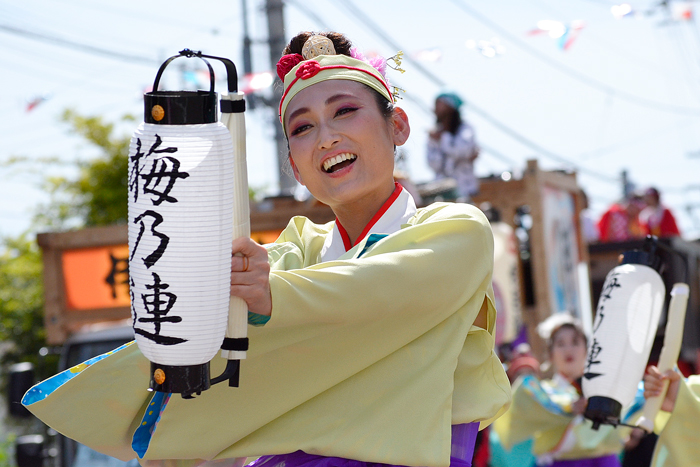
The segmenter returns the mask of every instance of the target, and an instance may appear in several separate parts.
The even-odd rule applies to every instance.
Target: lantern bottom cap
[[[614,399],[602,396],[592,396],[588,399],[586,409],[583,416],[593,422],[593,429],[597,430],[600,424],[605,424],[618,425],[620,422],[620,416],[622,408],[621,403]]]
[[[159,364],[151,361],[150,368],[150,383],[149,388],[158,392],[173,393],[180,393],[183,398],[191,398],[193,394],[198,394],[205,390],[209,389],[211,385],[210,378],[210,363],[208,362],[201,364],[180,366]]]

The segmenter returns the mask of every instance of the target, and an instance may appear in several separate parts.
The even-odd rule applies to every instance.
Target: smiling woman
[[[350,81],[336,81],[328,80],[303,90],[296,95],[287,108],[291,116],[286,120],[289,131],[290,160],[296,179],[307,187],[316,198],[332,208],[341,224],[349,234],[351,243],[355,243],[363,229],[395,189],[393,177],[394,159],[394,146],[402,145],[408,137],[410,129],[406,115],[401,109],[395,109],[390,119],[385,119],[380,113],[371,90],[361,83]]]
[[[407,141],[411,130],[406,112],[397,107],[385,76],[386,60],[366,61],[342,34],[300,34],[292,40],[277,66],[285,85],[279,115],[289,142],[290,159],[296,178],[336,213],[335,221],[321,226],[295,216],[274,244],[261,246],[246,237],[234,240],[230,292],[248,304],[250,349],[242,365],[240,387],[232,389],[217,384],[191,401],[160,397],[158,422],[137,441],[144,465],[157,465],[163,459],[215,460],[240,465],[243,457],[259,457],[254,466],[317,467],[339,465],[361,467],[375,464],[470,467],[476,434],[505,411],[510,399],[510,385],[494,349],[495,308],[491,281],[493,265],[493,237],[488,220],[474,205],[438,203],[418,210],[411,194],[393,179],[394,149]],[[56,394],[30,407],[62,431],[97,449],[129,458],[123,440],[130,440],[150,400],[144,400],[141,366],[148,363],[132,345],[72,378],[65,388],[81,410],[100,422],[100,430],[87,429],[89,422],[67,422],[67,398]],[[95,377],[105,377],[113,399],[91,393]]]

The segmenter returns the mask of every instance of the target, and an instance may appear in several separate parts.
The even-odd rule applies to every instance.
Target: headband
[[[439,95],[435,99],[442,100],[454,109],[459,110],[463,103],[462,99],[458,95],[454,93],[443,93]]]
[[[310,57],[306,60],[300,54],[291,54],[283,56],[277,64],[277,73],[284,82],[284,90],[279,107],[279,117],[285,131],[284,117],[288,104],[297,93],[314,84],[331,79],[342,79],[355,81],[366,85],[375,90],[388,100],[393,103],[394,97],[386,80],[377,69],[365,61],[345,55],[320,55],[306,54],[306,49],[304,54]],[[322,53],[328,51],[323,49]]]

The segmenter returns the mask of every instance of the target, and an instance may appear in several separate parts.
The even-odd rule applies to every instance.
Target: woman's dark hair
[[[451,108],[452,113],[447,123],[447,131],[455,136],[460,127],[462,123],[461,115],[459,110]]]
[[[321,35],[326,37],[332,41],[337,54],[351,56],[352,43],[344,34],[336,32],[320,32],[304,31],[293,37],[284,49],[281,55],[294,54],[301,54],[305,42],[313,35]],[[367,87],[372,91],[381,114],[387,122],[392,117],[394,109],[393,103],[387,99],[374,89]]]
[[[337,54],[341,54],[349,56],[352,45],[351,41],[341,33],[333,32],[320,32],[304,31],[292,38],[283,51],[281,55],[294,54],[301,54],[303,46],[311,35],[321,35],[326,37],[332,41],[334,45]]]

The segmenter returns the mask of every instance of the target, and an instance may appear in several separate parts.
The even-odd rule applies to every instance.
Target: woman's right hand
[[[232,246],[231,279],[230,295],[241,298],[246,302],[249,311],[261,315],[270,316],[272,311],[272,300],[269,279],[270,267],[266,249],[247,237],[242,237],[234,240]]]
[[[663,391],[664,381],[668,380],[669,384],[664,400],[661,406],[661,410],[672,412],[674,408],[680,384],[680,375],[673,370],[669,370],[662,374],[656,366],[650,366],[644,376],[644,395],[645,399],[653,397],[659,397]]]

